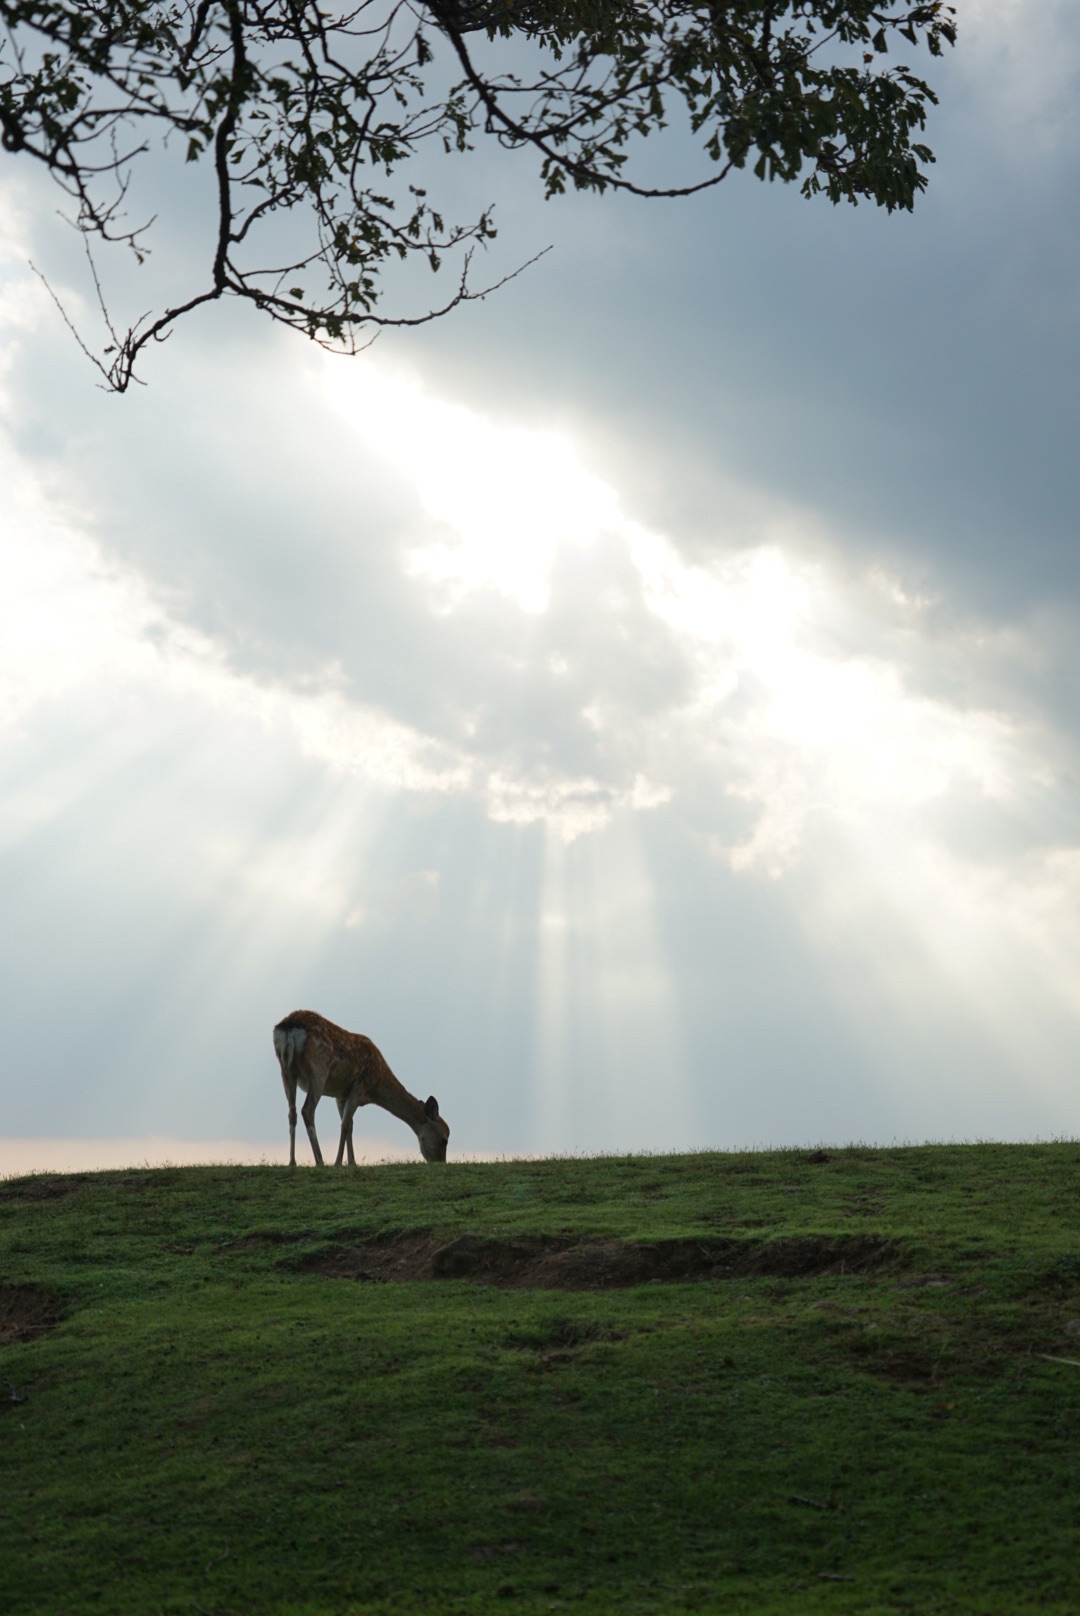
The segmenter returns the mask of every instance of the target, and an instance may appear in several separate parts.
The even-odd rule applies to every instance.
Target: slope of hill
[[[0,1607],[7,1612],[328,1616],[353,1612],[808,1612],[1075,1613],[1080,1607],[1080,1202],[1080,1145],[959,1146],[381,1167],[356,1171],[202,1168],[31,1178],[0,1183]]]

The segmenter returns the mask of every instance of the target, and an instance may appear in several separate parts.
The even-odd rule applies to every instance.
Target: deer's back
[[[349,1032],[313,1011],[298,1010],[285,1017],[274,1029],[275,1048],[282,1062],[290,1061],[299,1086],[307,1092],[316,1078],[322,1078],[322,1093],[334,1098],[344,1097],[359,1079],[362,1093],[375,1092],[387,1076],[394,1078],[375,1043],[365,1035]]]

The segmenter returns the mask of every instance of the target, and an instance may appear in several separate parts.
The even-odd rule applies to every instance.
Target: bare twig
[[[85,342],[53,287],[44,274],[32,261],[28,260],[30,268],[42,283],[59,312],[62,319],[84,355],[105,379],[106,386],[105,390],[115,390],[113,382],[113,371]]]

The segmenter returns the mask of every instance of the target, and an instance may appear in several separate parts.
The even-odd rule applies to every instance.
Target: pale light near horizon
[[[289,1154],[288,1142],[256,1142],[249,1140],[198,1140],[151,1136],[131,1138],[0,1137],[0,1179],[51,1173],[60,1174],[146,1168],[225,1165],[288,1166]],[[415,1147],[376,1136],[362,1138],[357,1133],[353,1144],[358,1166],[410,1163],[424,1165]],[[502,1159],[491,1152],[456,1152],[456,1161],[484,1161]],[[305,1143],[298,1144],[297,1168],[315,1167]]]

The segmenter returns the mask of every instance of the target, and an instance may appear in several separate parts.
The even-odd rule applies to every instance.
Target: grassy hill
[[[350,1172],[214,1167],[33,1178],[0,1183],[0,1608],[8,1613],[174,1613],[523,1612],[986,1613],[1080,1611],[1080,1145],[1065,1143],[378,1167]]]

